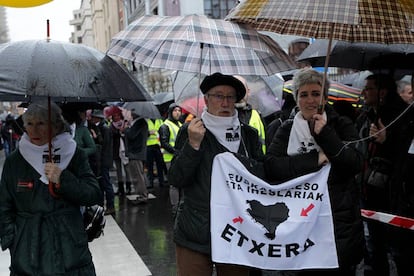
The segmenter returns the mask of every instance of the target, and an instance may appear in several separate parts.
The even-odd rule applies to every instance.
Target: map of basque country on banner
[[[333,229],[332,215],[327,185],[328,176],[330,169],[330,165],[324,166],[320,171],[299,177],[278,185],[271,185],[251,174],[232,153],[223,153],[215,156],[211,181],[211,225],[212,257],[214,262],[238,264],[273,270],[292,270],[316,268],[333,268],[338,267],[337,257]]]

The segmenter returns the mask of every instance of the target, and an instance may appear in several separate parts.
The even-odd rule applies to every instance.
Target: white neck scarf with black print
[[[301,110],[295,115],[292,127],[290,133],[287,151],[287,154],[290,156],[307,153],[314,149],[319,152],[320,148],[311,134],[308,121],[304,119]],[[325,111],[323,115],[326,121],[326,115]]]
[[[219,143],[226,147],[231,152],[237,153],[240,145],[241,137],[241,129],[240,122],[238,118],[238,114],[236,109],[234,115],[230,117],[222,117],[213,115],[206,110],[202,112],[201,118],[205,127],[215,136]]]
[[[25,132],[20,139],[18,148],[20,153],[27,162],[41,175],[40,179],[43,183],[48,184],[48,179],[45,174],[45,164],[48,157],[48,144],[40,146],[33,144],[30,140],[29,136]],[[66,169],[74,154],[76,149],[76,143],[69,132],[65,132],[55,136],[52,140],[52,154],[54,162],[58,165],[59,168],[63,170]]]

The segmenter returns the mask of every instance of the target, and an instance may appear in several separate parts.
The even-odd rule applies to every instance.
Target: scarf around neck
[[[112,124],[117,130],[118,128],[118,130],[123,128],[124,126],[124,121],[122,120],[120,120],[116,122],[113,121]]]
[[[218,142],[227,148],[231,152],[237,153],[240,145],[241,137],[241,129],[240,122],[238,118],[238,114],[236,109],[234,115],[230,117],[224,117],[212,115],[208,111],[204,110],[201,116],[203,123],[208,130],[214,135]]]
[[[319,152],[320,148],[317,144],[314,138],[310,132],[308,121],[303,118],[301,110],[294,116],[294,118],[292,127],[290,133],[287,151],[287,154],[290,156],[307,153],[314,149]],[[326,120],[326,112],[324,112],[323,116]]]
[[[40,179],[43,183],[48,184],[48,179],[46,176],[44,171],[45,167],[45,163],[48,158],[48,144],[40,146],[31,143],[29,136],[25,132],[20,139],[18,149],[21,154],[26,161],[41,175]],[[57,163],[58,167],[63,170],[66,169],[74,154],[76,149],[76,143],[73,139],[70,133],[65,132],[55,136],[52,140],[52,148],[53,154],[52,154],[54,162]]]

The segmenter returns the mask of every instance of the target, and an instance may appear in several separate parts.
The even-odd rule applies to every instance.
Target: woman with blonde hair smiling
[[[309,68],[298,71],[293,78],[293,95],[299,109],[294,118],[284,122],[277,131],[268,149],[265,160],[265,172],[269,182],[280,183],[318,170],[327,163],[332,164],[328,180],[328,188],[332,211],[335,238],[339,267],[335,269],[319,269],[298,271],[297,275],[327,275],[354,276],[356,267],[362,259],[364,242],[363,231],[359,202],[359,190],[354,178],[361,168],[362,160],[361,154],[355,149],[355,145],[346,143],[358,139],[358,134],[351,120],[347,117],[338,115],[332,107],[327,104],[329,82],[323,78],[323,74]]]

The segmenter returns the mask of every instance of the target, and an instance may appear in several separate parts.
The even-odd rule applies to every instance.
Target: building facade
[[[74,28],[71,40],[74,43],[81,43],[95,48],[105,53],[110,45],[112,37],[125,28],[128,24],[141,17],[147,15],[174,16],[194,14],[204,14],[212,18],[224,18],[229,12],[239,2],[236,0],[82,0],[80,9],[73,11],[74,18],[69,22]],[[172,86],[171,71],[167,70],[148,68],[139,64],[133,64],[127,61],[123,61],[128,68],[137,78],[151,94],[168,91],[172,91]]]

